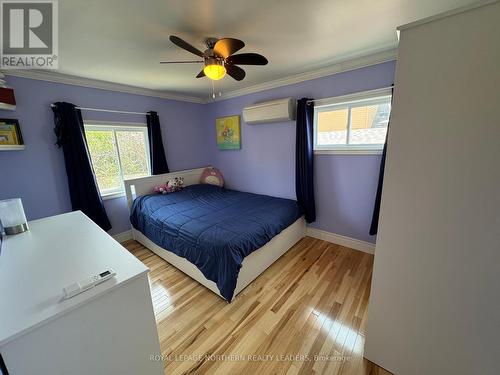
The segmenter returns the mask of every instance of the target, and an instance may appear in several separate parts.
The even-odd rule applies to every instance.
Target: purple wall
[[[71,211],[69,195],[62,151],[54,145],[53,118],[50,104],[57,101],[68,101],[80,106],[101,108],[120,109],[131,111],[146,112],[152,110],[159,114],[169,166],[172,171],[199,167],[207,165],[206,143],[200,133],[205,117],[206,106],[157,98],[34,80],[7,76],[7,84],[15,89],[17,111],[0,111],[0,118],[15,118],[19,120],[27,147],[25,151],[0,151],[0,198],[21,197],[29,220]],[[123,197],[105,201],[106,210],[113,226],[112,234],[119,233],[130,229],[126,201]],[[145,116],[90,112],[84,112],[84,119],[92,120],[134,122],[145,122]]]
[[[240,114],[245,106],[264,101],[287,97],[303,97],[320,98],[336,96],[385,87],[393,84],[395,61],[264,91],[210,104],[210,115],[208,141],[210,164],[217,167],[222,171],[228,187],[240,190],[295,199],[295,127],[293,122],[267,124],[263,125],[247,125],[242,120],[242,149],[235,151],[218,151],[215,142],[215,118],[223,116]],[[317,221],[311,226],[330,232],[374,243],[375,238],[368,235],[380,163],[380,155],[315,155],[315,170],[317,213]]]
[[[228,187],[240,190],[295,199],[295,181],[294,162],[295,127],[293,122],[258,125],[248,125],[242,122],[242,149],[237,151],[218,151],[215,141],[215,117],[240,114],[244,106],[263,101],[291,96],[321,98],[346,94],[389,86],[393,81],[395,62],[390,62],[205,105],[181,102],[157,98],[7,76],[8,84],[15,89],[18,110],[14,111],[0,111],[0,118],[19,118],[27,147],[26,151],[0,151],[0,199],[22,197],[29,220],[65,212],[71,209],[62,152],[54,146],[53,119],[50,102],[67,101],[82,106],[144,112],[152,110],[159,112],[169,166],[173,171],[198,167],[210,164],[222,170]],[[312,226],[327,231],[371,242],[375,240],[368,233],[377,181],[380,155],[315,155],[317,221]],[[123,232],[130,228],[125,197],[105,201],[106,210],[113,226],[112,234]],[[88,112],[83,117],[89,120],[143,122],[144,116]]]

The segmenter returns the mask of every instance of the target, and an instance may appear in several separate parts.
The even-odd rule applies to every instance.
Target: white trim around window
[[[346,149],[324,150],[314,150],[314,155],[381,155],[383,151],[383,147],[381,148],[356,148],[351,148]]]
[[[116,133],[116,131],[139,131],[144,134],[148,175],[151,175],[151,168],[149,154],[150,152],[149,147],[150,147],[148,138],[147,127],[148,126],[144,123],[120,122],[100,121],[84,121],[84,130],[113,131],[114,143],[116,146],[116,150],[118,161],[118,166],[121,179],[121,184],[120,188],[114,189],[110,189],[103,191],[99,191],[103,200],[113,199],[126,196],[123,182],[124,180],[124,176],[122,170],[122,166]]]
[[[127,196],[126,195],[125,190],[113,193],[104,193],[106,194],[101,193],[101,197],[103,201],[119,198]]]
[[[314,140],[314,154],[321,155],[327,154],[332,155],[338,154],[353,155],[381,154],[383,149],[384,144],[348,144],[351,128],[351,109],[356,107],[390,103],[392,95],[390,87],[385,89],[374,90],[330,98],[315,100],[313,130]],[[348,109],[347,127],[346,144],[338,144],[318,145],[318,114],[322,112],[327,112],[341,109]]]

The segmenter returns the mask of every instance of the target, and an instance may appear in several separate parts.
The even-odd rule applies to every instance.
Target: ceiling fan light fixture
[[[203,58],[203,60],[189,61],[161,61],[162,64],[181,63],[197,63],[204,62],[203,69],[196,76],[197,79],[206,77],[214,81],[223,79],[226,74],[238,81],[243,80],[246,75],[245,71],[237,65],[268,65],[268,60],[263,56],[256,53],[246,53],[234,54],[246,45],[243,41],[233,38],[206,38],[205,42],[207,49],[203,52],[182,39],[174,35],[170,35],[169,39],[174,44],[184,50]]]
[[[223,78],[226,74],[226,69],[222,63],[211,63],[205,66],[203,71],[207,77],[213,80],[219,80]]]

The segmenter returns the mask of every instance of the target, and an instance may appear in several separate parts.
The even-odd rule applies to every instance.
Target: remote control
[[[115,276],[116,272],[112,269],[107,270],[95,275],[93,275],[78,282],[75,282],[63,288],[63,299],[68,299],[85,291],[90,289],[99,284]]]

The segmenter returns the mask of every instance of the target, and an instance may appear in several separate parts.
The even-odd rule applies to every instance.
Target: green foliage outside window
[[[98,184],[100,191],[104,194],[122,189],[122,178],[127,179],[145,176],[149,174],[148,165],[148,156],[146,145],[145,133],[141,131],[127,130],[97,130],[94,128],[90,128],[85,131],[87,142]]]

